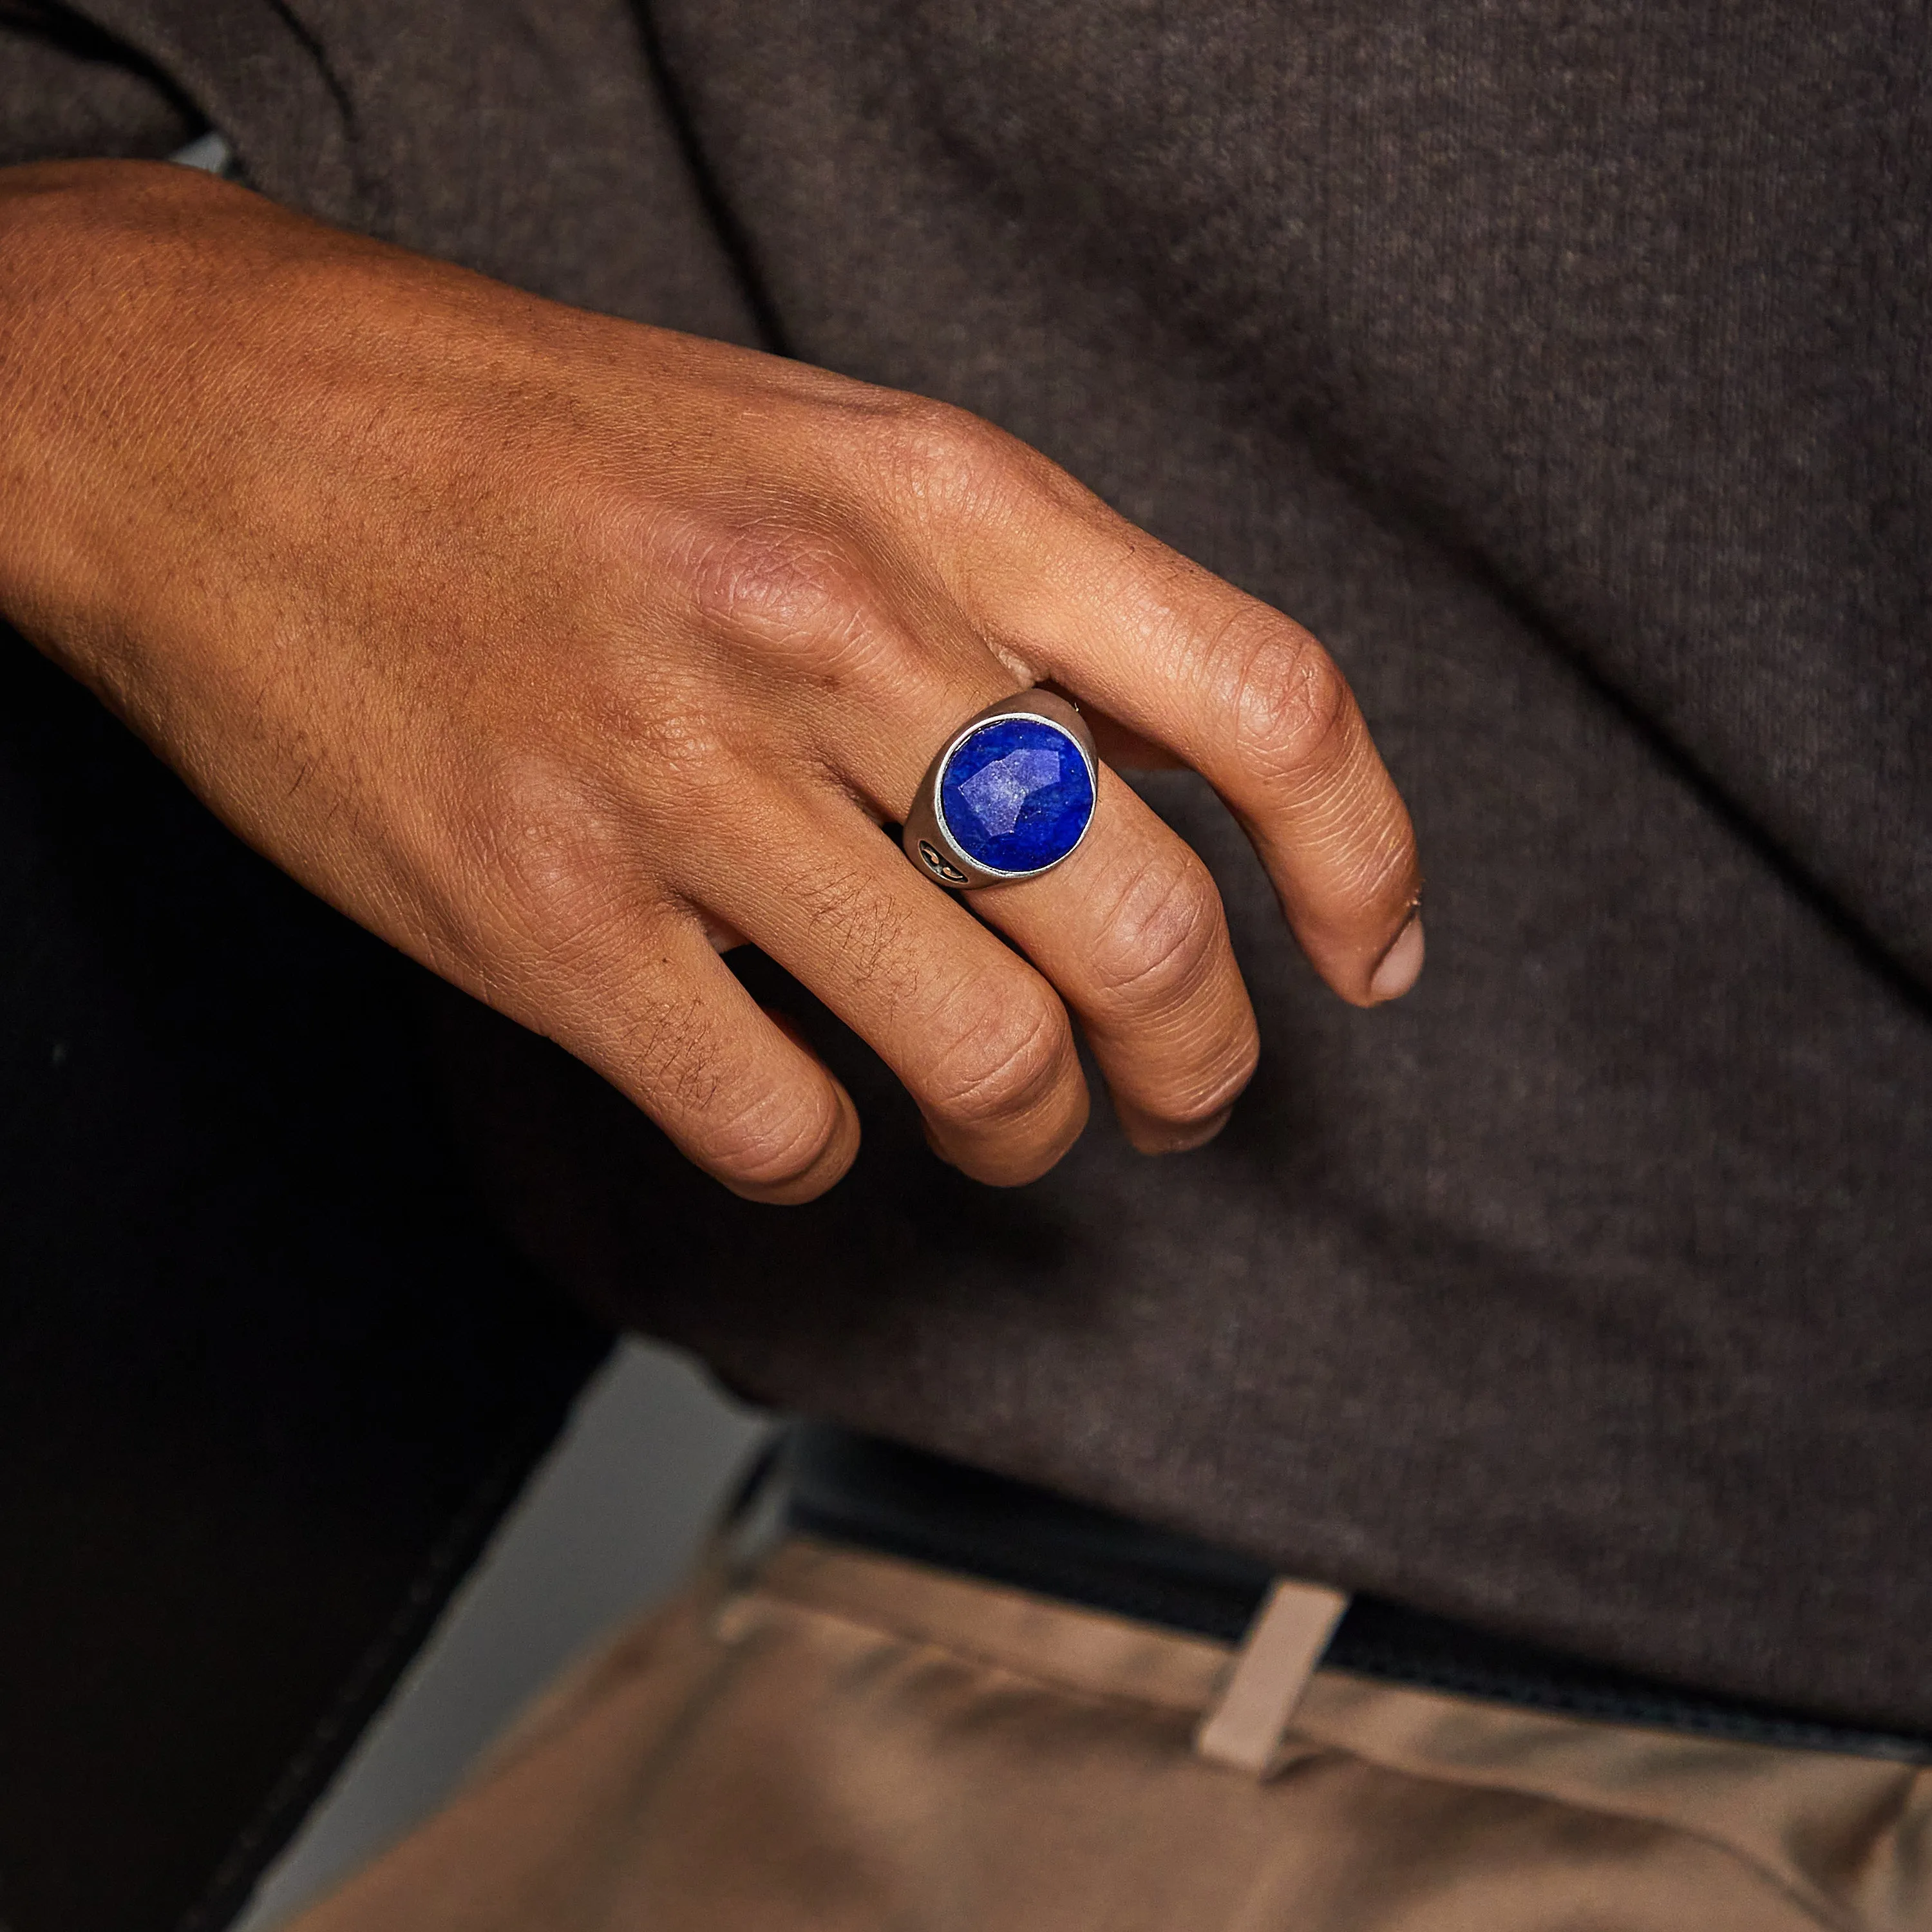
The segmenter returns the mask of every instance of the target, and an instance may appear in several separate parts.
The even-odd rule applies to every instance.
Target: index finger
[[[1243,824],[1271,878],[1288,922],[1310,962],[1334,991],[1357,1005],[1372,1005],[1406,993],[1421,968],[1420,873],[1410,817],[1378,754],[1347,680],[1322,645],[1300,625],[1138,531],[1097,503],[1051,506],[1024,540],[974,574],[973,608],[998,647],[1178,756],[1208,780]]]

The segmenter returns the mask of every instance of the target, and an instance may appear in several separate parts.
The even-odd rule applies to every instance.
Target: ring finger
[[[968,895],[972,910],[1016,943],[1081,1019],[1129,1138],[1145,1152],[1175,1151],[1210,1138],[1253,1072],[1258,1045],[1254,1016],[1232,947],[1219,892],[1203,862],[1116,775],[1102,766],[1087,836],[1063,862],[1034,878],[979,887]],[[927,771],[922,754],[941,744],[986,700],[938,682],[924,690],[916,724],[866,737],[848,778],[890,814],[903,820]]]

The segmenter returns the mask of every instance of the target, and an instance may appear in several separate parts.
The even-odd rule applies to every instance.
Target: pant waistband
[[[820,1423],[801,1423],[787,1432],[774,1465],[786,1526],[820,1540],[889,1555],[1231,1645],[1240,1642],[1274,1578],[1250,1558],[898,1444]],[[1323,1666],[1399,1684],[1589,1719],[1782,1748],[1820,1750],[1907,1762],[1932,1763],[1932,1737],[1864,1728],[1660,1682],[1372,1598],[1354,1597],[1322,1656]]]

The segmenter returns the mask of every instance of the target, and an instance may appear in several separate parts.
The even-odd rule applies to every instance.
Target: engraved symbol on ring
[[[949,885],[958,886],[966,884],[966,875],[954,866],[929,842],[922,840],[919,844],[921,856],[934,875]]]

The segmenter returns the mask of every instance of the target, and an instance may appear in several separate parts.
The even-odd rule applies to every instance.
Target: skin
[[[1196,1146],[1217,1131],[1256,1065],[1257,1035],[1214,884],[1202,862],[1108,770],[1087,842],[1052,873],[956,899],[920,878],[879,827],[904,814],[932,751],[965,716],[1021,687],[1050,680],[1086,706],[1109,756],[1181,761],[1207,777],[1252,837],[1308,959],[1341,998],[1365,1006],[1405,992],[1422,963],[1411,825],[1336,667],[1306,632],[1130,526],[1050,461],[969,413],[763,355],[575,310],[304,220],[234,187],[158,164],[87,162],[0,172],[0,612],[124,717],[242,838],[370,931],[596,1068],[727,1186],[774,1203],[814,1198],[850,1166],[860,1136],[851,1100],[793,1030],[755,1005],[718,956],[742,937],[765,949],[871,1043],[917,1100],[938,1151],[987,1183],[1021,1184],[1046,1171],[1079,1135],[1089,1103],[1073,1041],[1078,1019],[1133,1144],[1151,1153]]]

